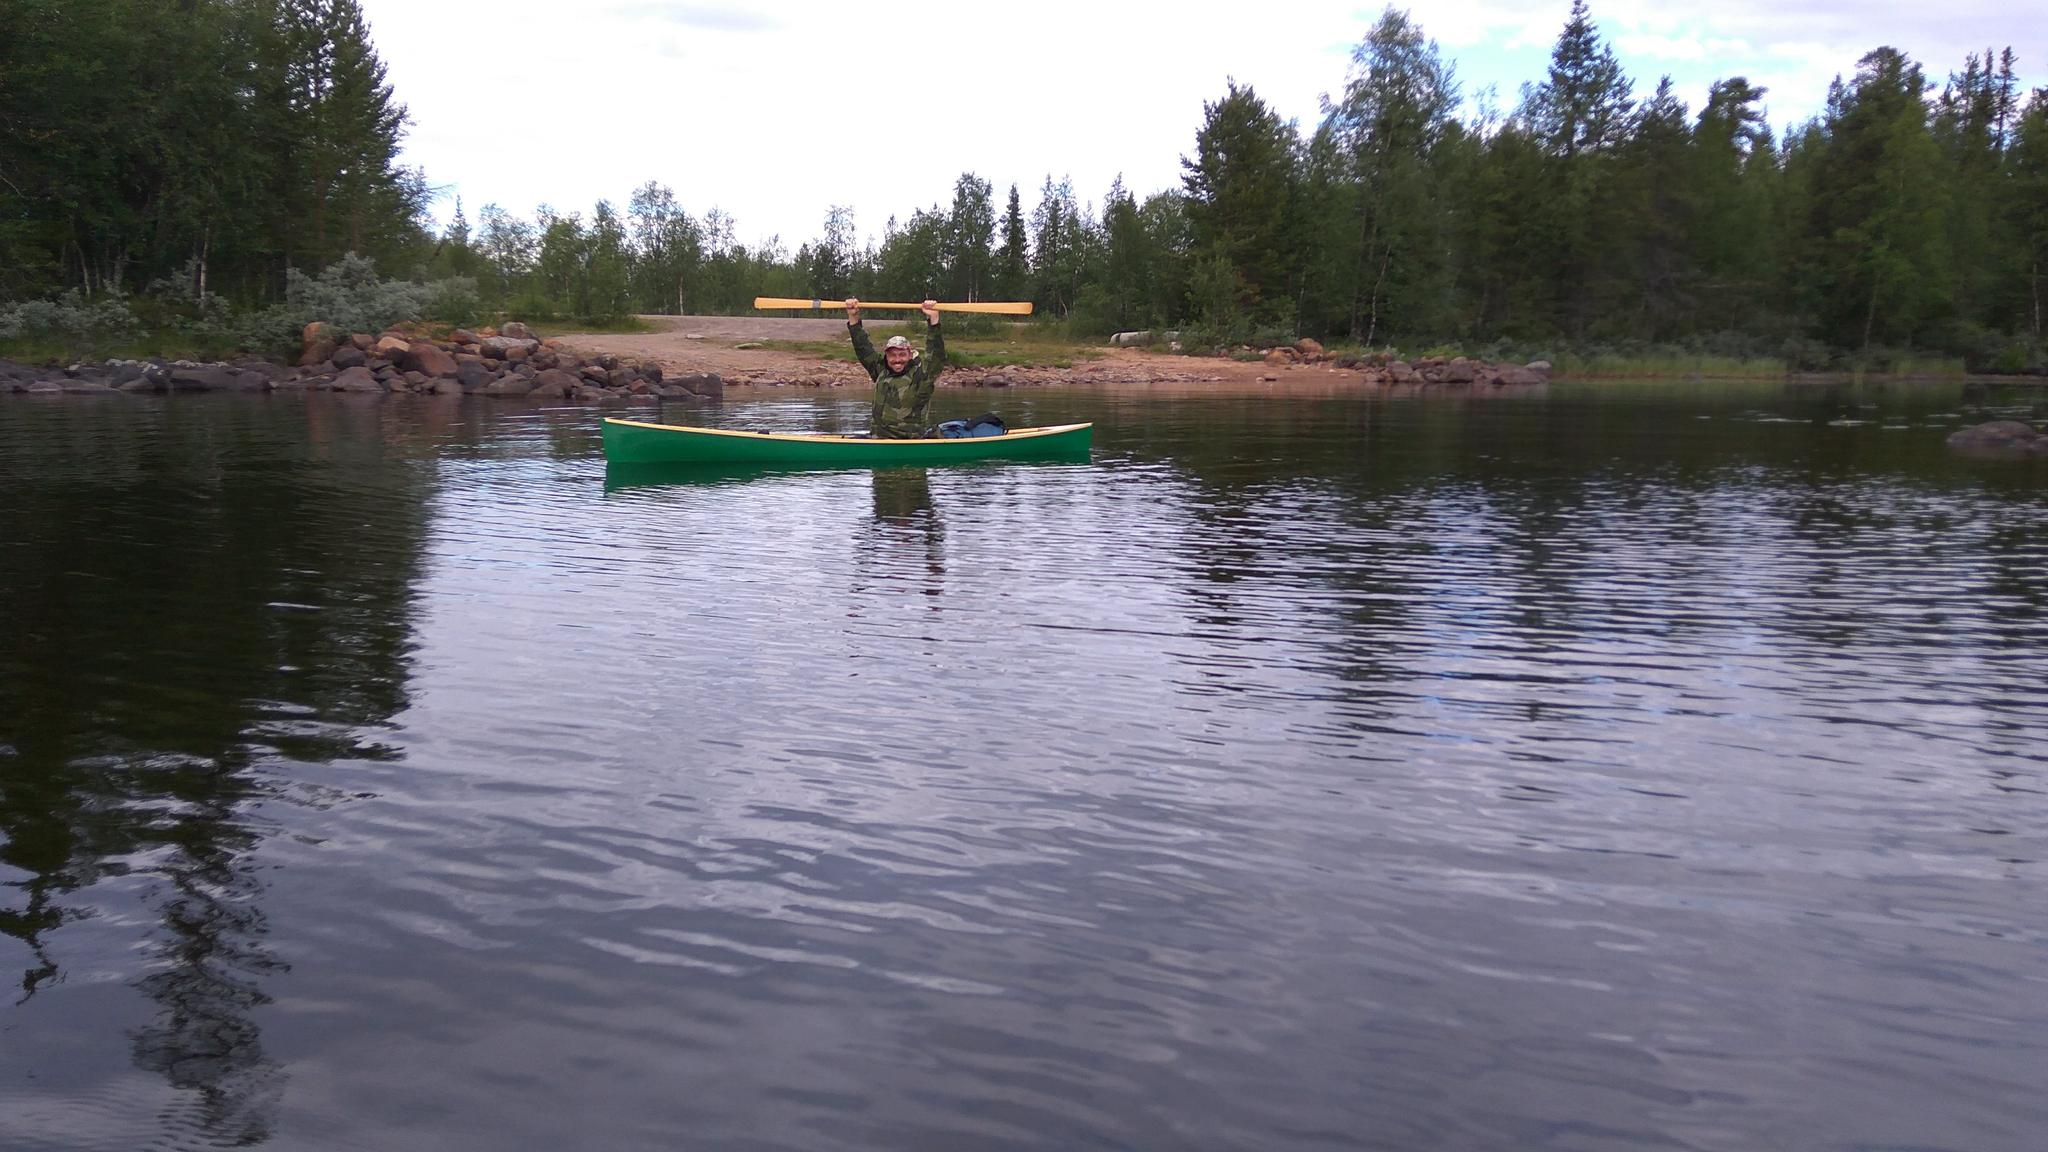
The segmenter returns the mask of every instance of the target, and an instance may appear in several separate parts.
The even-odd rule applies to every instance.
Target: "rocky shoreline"
[[[218,362],[118,359],[39,368],[0,360],[0,393],[54,394],[315,391],[521,397],[586,402],[656,399],[687,402],[722,399],[726,382],[717,374],[668,375],[654,362],[628,362],[608,353],[583,358],[554,340],[541,340],[524,324],[512,322],[500,329],[456,330],[445,341],[397,328],[375,334],[347,333],[321,322],[308,325],[302,335],[302,352],[296,367],[255,358]]]

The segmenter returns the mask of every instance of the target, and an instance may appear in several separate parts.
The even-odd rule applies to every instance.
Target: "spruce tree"
[[[1024,299],[1028,291],[1029,251],[1025,220],[1022,213],[1018,186],[1012,183],[1002,226],[1002,240],[995,257],[996,294],[1004,300]]]
[[[1238,278],[1240,307],[1262,321],[1293,318],[1287,274],[1293,265],[1289,243],[1298,143],[1292,126],[1282,121],[1249,86],[1241,88],[1231,79],[1224,98],[1204,105],[1204,122],[1197,134],[1195,155],[1182,158],[1183,178],[1197,246],[1221,254]]]

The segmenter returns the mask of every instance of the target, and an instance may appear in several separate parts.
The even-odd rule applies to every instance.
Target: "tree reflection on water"
[[[0,907],[0,932],[27,949],[17,1009],[65,980],[66,927],[95,919],[99,933],[141,931],[119,952],[88,957],[97,968],[134,971],[128,984],[154,1003],[154,1019],[129,1034],[132,1062],[195,1097],[165,1124],[196,1127],[212,1141],[246,1145],[266,1139],[285,1074],[265,1052],[256,1010],[270,1001],[263,985],[287,969],[268,946],[258,856],[271,825],[252,811],[263,801],[326,803],[273,765],[392,755],[359,735],[404,707],[411,585],[419,569],[432,469],[390,464],[411,451],[383,408],[325,408],[329,437],[301,414],[249,407],[186,424],[178,407],[126,408],[104,422],[52,421],[46,436],[15,438],[0,465],[39,476],[0,510],[0,585],[12,593],[0,600],[0,883],[22,895]],[[34,1031],[22,1028],[15,1057],[38,1070]],[[119,984],[88,984],[65,995],[98,997]],[[150,914],[142,929],[126,929],[136,899]]]

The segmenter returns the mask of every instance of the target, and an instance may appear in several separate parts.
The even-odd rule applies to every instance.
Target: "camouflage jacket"
[[[850,323],[849,328],[855,354],[876,385],[871,415],[871,434],[878,438],[897,439],[926,438],[932,433],[927,413],[937,380],[944,367],[944,343],[939,325],[928,325],[927,348],[922,356],[915,353],[902,373],[891,372],[881,354],[876,351],[862,324]]]

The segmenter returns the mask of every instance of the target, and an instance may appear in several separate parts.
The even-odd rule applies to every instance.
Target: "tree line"
[[[1204,109],[1178,186],[1139,197],[1117,181],[1095,202],[1048,174],[1032,199],[963,172],[949,196],[863,239],[849,208],[829,207],[818,235],[790,250],[777,238],[746,245],[723,210],[694,215],[659,181],[582,211],[513,214],[493,203],[430,229],[426,178],[396,162],[404,120],[354,0],[1,1],[23,34],[0,38],[0,298],[171,285],[256,306],[279,297],[292,268],[318,269],[352,250],[399,277],[473,279],[482,306],[532,316],[745,311],[754,296],[1020,299],[1081,335],[1145,327],[1182,328],[1219,343],[1303,334],[1375,345],[1661,345],[1822,365],[1915,348],[1965,356],[1978,368],[2048,371],[2048,89],[2024,90],[2011,49],[1973,54],[1938,80],[1896,49],[1878,47],[1832,85],[1822,112],[1777,136],[1766,118],[1765,90],[1738,76],[1717,81],[1695,112],[1663,81],[1639,93],[1582,1],[1575,2],[1546,69],[1507,109],[1490,89],[1468,99],[1453,64],[1408,13],[1389,7],[1354,51],[1347,77],[1311,127],[1284,120],[1250,87],[1232,83]]]
[[[0,299],[27,299],[69,287],[88,297],[174,284],[189,294],[260,302],[282,293],[287,268],[320,269],[352,251],[396,270],[423,250],[422,215],[431,199],[423,174],[396,162],[407,113],[395,97],[355,0],[0,0]]]

